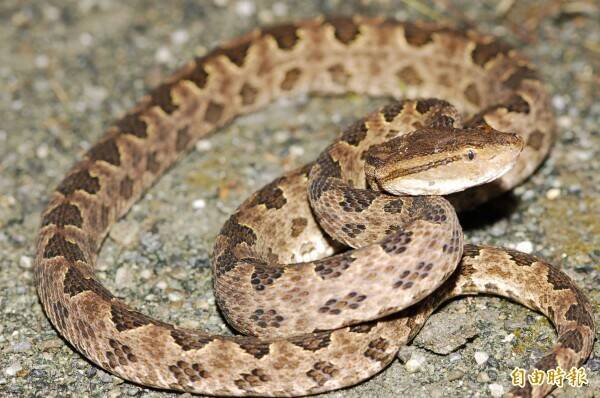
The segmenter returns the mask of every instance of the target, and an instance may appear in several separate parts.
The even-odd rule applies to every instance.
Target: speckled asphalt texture
[[[553,94],[553,105],[558,116],[559,138],[548,160],[526,184],[463,219],[468,241],[506,246],[540,255],[561,267],[588,294],[600,315],[600,192],[600,103],[599,99],[600,29],[598,9],[595,1],[387,1],[179,0],[173,1],[61,0],[1,0],[0,11],[0,397],[63,397],[176,396],[124,382],[92,365],[59,338],[42,311],[33,286],[32,256],[39,216],[50,191],[82,153],[100,136],[106,126],[176,67],[227,39],[259,25],[319,14],[361,13],[411,19],[462,21],[499,35],[523,50],[538,65]],[[301,99],[276,103],[264,111],[240,119],[196,147],[196,151],[170,171],[111,232],[100,254],[98,276],[113,292],[148,314],[189,327],[202,327],[216,333],[231,333],[216,309],[212,292],[208,253],[221,224],[247,195],[282,172],[314,158],[339,129],[382,102],[348,95],[341,98]],[[500,298],[459,299],[437,312],[411,346],[405,347],[387,370],[354,388],[326,394],[332,397],[457,397],[498,396],[510,387],[510,371],[516,366],[528,367],[551,346],[555,335],[546,318]],[[592,397],[600,391],[600,344],[596,344],[593,358],[587,362],[588,386],[581,388],[566,387],[553,394],[558,397]]]

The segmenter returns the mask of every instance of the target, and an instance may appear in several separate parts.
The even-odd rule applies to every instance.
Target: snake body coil
[[[534,257],[506,249],[464,245],[453,208],[443,198],[382,198],[381,193],[364,190],[363,160],[349,155],[366,153],[366,145],[385,131],[391,138],[423,126],[446,127],[460,124],[459,114],[469,115],[463,125],[518,134],[526,144],[513,169],[501,178],[454,198],[455,203],[478,202],[515,186],[532,173],[546,155],[551,144],[554,127],[548,96],[528,60],[491,36],[430,24],[355,17],[309,20],[250,32],[185,65],[178,73],[144,97],[136,108],[116,122],[59,184],[43,214],[36,255],[36,283],[41,302],[53,325],[76,349],[100,367],[123,378],[148,386],[216,395],[305,395],[356,384],[386,367],[401,345],[410,340],[437,306],[457,295],[491,293],[511,298],[548,316],[558,330],[558,344],[535,365],[539,369],[579,366],[591,352],[594,326],[589,302],[566,275],[554,267]],[[456,115],[431,119],[440,100],[405,101],[389,106],[347,129],[316,163],[286,174],[251,196],[226,223],[216,241],[213,258],[217,300],[228,320],[241,331],[263,337],[225,337],[176,327],[133,310],[103,287],[92,273],[98,250],[111,224],[125,213],[146,189],[195,142],[240,115],[257,110],[277,98],[305,93],[338,94],[351,91],[376,96],[441,97],[457,107]],[[337,232],[336,239],[348,243],[368,241],[367,247],[318,259],[335,251],[311,212],[309,201],[334,211],[317,213],[325,228]],[[552,386],[527,386],[510,392],[516,396],[544,396]],[[352,191],[330,182],[349,173]],[[416,306],[375,321],[418,301]]]

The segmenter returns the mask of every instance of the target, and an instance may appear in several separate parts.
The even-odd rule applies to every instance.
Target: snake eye
[[[471,149],[467,151],[466,156],[468,160],[473,160],[475,157],[475,152]]]

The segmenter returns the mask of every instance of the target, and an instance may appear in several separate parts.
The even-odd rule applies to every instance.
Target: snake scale
[[[444,167],[449,161],[443,152],[427,165],[386,171],[385,158],[395,156],[383,140],[401,140],[416,129],[422,134],[417,149],[427,146],[428,135],[473,129],[492,138],[505,132],[518,133],[520,154],[511,170],[496,181],[448,197],[455,206],[477,203],[519,184],[542,162],[552,142],[554,127],[548,96],[530,62],[496,38],[468,30],[427,23],[410,23],[357,16],[313,19],[256,30],[219,47],[189,63],[142,99],[132,111],[113,124],[58,185],[43,213],[35,260],[37,290],[43,307],[58,332],[92,362],[117,376],[147,386],[215,395],[307,395],[353,385],[377,373],[391,362],[400,346],[410,341],[436,307],[455,296],[486,293],[508,297],[546,315],[558,330],[558,343],[534,366],[540,369],[580,366],[591,353],[594,328],[590,302],[564,273],[541,259],[512,250],[465,244],[453,207],[442,197],[389,196],[376,186],[390,176]],[[247,199],[226,223],[217,238],[212,258],[217,301],[226,319],[240,331],[256,336],[220,336],[174,326],[139,313],[114,296],[94,276],[94,262],[108,229],[167,168],[203,137],[240,115],[254,111],[280,97],[311,93],[334,95],[348,92],[375,96],[444,98],[457,107],[436,99],[407,100],[390,105],[350,126],[317,160],[272,182]],[[512,389],[510,396],[545,396],[552,388],[549,384]],[[323,229],[354,249],[340,253]],[[468,150],[469,160],[481,154]]]

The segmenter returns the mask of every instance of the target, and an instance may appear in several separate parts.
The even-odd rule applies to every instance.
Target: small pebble
[[[507,343],[512,341],[515,337],[515,335],[511,333],[507,335],[503,338],[502,342],[503,342]]]
[[[19,266],[24,269],[30,269],[32,266],[32,258],[28,256],[22,255],[19,259]]]
[[[14,362],[4,369],[4,374],[9,377],[14,377],[17,373],[23,369],[20,363],[16,362]]]
[[[160,280],[162,281],[157,282],[155,286],[159,289],[162,290],[166,289],[168,286],[168,285],[164,280]]]
[[[449,381],[453,381],[461,379],[464,375],[464,372],[458,369],[452,369],[454,370],[450,370],[447,376],[447,380]]]
[[[490,381],[490,377],[489,376],[486,372],[482,371],[483,372],[479,372],[476,379],[477,379],[477,381],[481,383],[485,383]]]
[[[252,1],[246,0],[241,0],[243,1],[238,1],[235,6],[235,10],[238,15],[242,17],[248,17],[254,14],[256,10],[256,6],[255,5]]]
[[[14,352],[25,352],[30,350],[31,348],[31,344],[27,341],[20,341],[22,342],[17,342],[12,344],[11,346],[11,350]]]
[[[196,150],[200,152],[204,152],[208,151],[212,148],[212,144],[210,140],[201,140],[197,142],[195,146]]]
[[[519,251],[529,254],[532,253],[533,249],[533,245],[532,242],[528,241],[522,241],[516,244],[515,248],[518,252]]]
[[[176,30],[171,34],[170,38],[172,43],[176,45],[181,45],[185,43],[189,40],[189,34],[184,30]]]
[[[416,353],[413,353],[410,359],[406,362],[405,366],[408,372],[412,373],[417,372],[421,370],[426,361],[426,359],[424,355],[414,352]]]
[[[492,396],[492,397],[499,398],[497,397],[502,397],[504,393],[504,388],[502,385],[495,383],[491,383],[493,384],[489,384],[488,387]]]
[[[560,189],[556,188],[551,188],[553,189],[549,189],[546,193],[546,198],[550,200],[553,200],[559,197],[561,192],[560,193]]]
[[[169,49],[165,47],[159,47],[155,54],[155,59],[158,63],[165,64],[166,64],[172,59],[172,55]]]
[[[134,273],[132,267],[128,265],[123,265],[117,269],[115,277],[115,284],[117,288],[122,288],[129,287],[133,285],[134,277]]]
[[[206,207],[206,201],[203,199],[197,199],[192,202],[192,208],[196,210],[198,210],[202,209]]]
[[[168,297],[169,301],[176,302],[182,301],[183,300],[183,296],[178,292],[173,292],[169,293],[167,297]]]
[[[489,358],[489,356],[486,352],[478,351],[474,353],[474,358],[475,360],[478,365],[482,365],[486,363]]]

